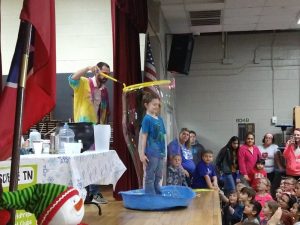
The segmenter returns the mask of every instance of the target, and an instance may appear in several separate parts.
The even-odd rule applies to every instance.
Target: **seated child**
[[[255,200],[259,202],[260,203],[262,207],[264,207],[267,201],[273,200],[272,197],[269,192],[270,187],[271,183],[270,182],[267,178],[261,178],[259,182],[257,183],[256,188],[257,192],[255,198]],[[262,210],[259,215],[261,220],[262,220],[266,217],[265,216]],[[274,213],[276,211],[275,209]]]
[[[262,208],[260,203],[254,200],[251,201],[247,203],[246,204],[244,209],[244,213],[246,217],[243,221],[244,222],[251,222],[256,224],[260,224],[259,219],[259,214]]]
[[[256,186],[258,183],[260,179],[260,178],[267,177],[267,174],[264,168],[265,162],[265,160],[263,159],[259,159],[256,163],[254,168],[253,169],[250,173],[249,175],[250,183],[251,187],[255,189],[253,190],[256,190]]]
[[[297,182],[295,178],[291,177],[288,177],[284,180],[283,185],[283,190],[284,192],[288,192],[294,195],[295,193],[295,186]]]
[[[292,207],[295,202],[297,202],[297,198],[289,193],[287,192],[283,192],[280,198],[278,199],[277,200],[280,206],[283,210],[289,211]]]
[[[213,152],[210,150],[204,150],[202,153],[202,159],[198,164],[196,167],[193,177],[192,188],[205,188],[214,189],[218,190],[220,188],[218,186],[216,172],[214,167],[212,163],[213,159]]]
[[[262,211],[265,217],[262,219],[261,217],[261,225],[267,225],[268,222],[275,213],[279,206],[279,205],[276,201],[272,200],[268,201],[267,201],[264,206],[263,205]]]
[[[242,205],[244,206],[251,201],[254,200],[256,194],[255,190],[250,187],[243,187],[240,192],[239,196],[239,200]]]
[[[222,225],[229,225],[237,223],[241,221],[243,213],[243,207],[238,201],[238,196],[236,191],[234,190],[230,192],[228,198],[228,204],[226,204],[223,208]]]
[[[167,185],[173,185],[188,186],[187,184],[185,175],[181,165],[182,160],[181,155],[178,154],[176,155],[171,156],[170,161],[171,166],[168,166],[167,175]]]

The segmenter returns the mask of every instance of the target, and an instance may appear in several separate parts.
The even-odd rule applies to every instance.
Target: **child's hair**
[[[146,104],[150,103],[153,99],[160,99],[158,96],[153,93],[149,92],[145,92],[143,96],[143,104],[147,103]]]
[[[256,166],[258,164],[265,165],[265,160],[263,159],[258,159],[256,162]]]
[[[257,201],[253,200],[249,203],[252,205],[253,205],[253,211],[254,211],[257,213],[253,216],[257,217],[261,211],[262,207],[260,203]]]
[[[272,200],[271,200],[267,202],[266,203],[271,212],[271,215],[269,216],[273,216],[277,209],[278,209],[279,205],[276,201]]]
[[[231,190],[225,195],[228,197],[233,194],[237,194],[237,190],[233,189],[235,190]]]
[[[241,189],[244,187],[246,187],[246,185],[240,182],[241,183],[237,183],[236,186],[236,190],[238,190],[240,186],[242,186]]]
[[[201,154],[201,157],[205,155],[206,154],[212,154],[213,156],[213,151],[211,150],[203,150]]]
[[[194,134],[196,136],[197,135],[195,131],[191,130],[189,132],[190,134]]]
[[[256,193],[254,189],[250,187],[246,187],[248,186],[244,187],[241,189],[241,193],[246,194],[251,198],[251,200],[255,198]]]
[[[291,181],[293,184],[294,186],[297,182],[297,180],[293,177],[288,177],[284,180],[287,181]]]
[[[171,162],[175,157],[179,157],[182,158],[180,154],[173,154],[175,155],[171,155],[170,158]]]
[[[266,183],[267,189],[268,193],[269,192],[271,187],[271,183],[269,179],[267,177],[263,177],[259,179],[261,180],[265,180],[267,184]]]

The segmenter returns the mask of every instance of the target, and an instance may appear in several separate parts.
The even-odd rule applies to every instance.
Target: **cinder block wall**
[[[274,72],[274,115],[278,117],[278,124],[292,124],[292,110],[294,106],[299,104],[300,32],[284,32],[275,34],[271,33],[241,34],[228,34],[228,56],[233,64],[226,65],[222,63],[223,53],[220,34],[198,36],[196,39],[189,76],[177,76],[176,88],[177,118],[179,127],[187,127],[196,131],[200,136],[200,141],[208,148],[217,151],[225,144],[231,136],[237,135],[238,129],[237,119],[248,118],[250,123],[255,123],[256,129],[256,143],[261,144],[262,135],[266,132],[281,133],[280,129],[272,126],[270,122],[273,114],[272,93],[272,57]],[[273,42],[273,58],[271,55]]]

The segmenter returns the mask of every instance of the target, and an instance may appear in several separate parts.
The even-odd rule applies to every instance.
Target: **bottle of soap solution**
[[[58,153],[60,154],[64,154],[65,152],[65,144],[63,143],[73,143],[75,135],[72,129],[71,130],[66,122],[63,127],[59,129],[59,146]]]

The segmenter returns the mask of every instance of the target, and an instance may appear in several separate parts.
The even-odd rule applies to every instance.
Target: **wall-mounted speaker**
[[[171,48],[169,56],[168,69],[168,71],[173,72],[175,72],[188,75],[190,67],[193,49],[194,43],[194,38],[193,34],[173,34],[172,37],[172,41]]]

